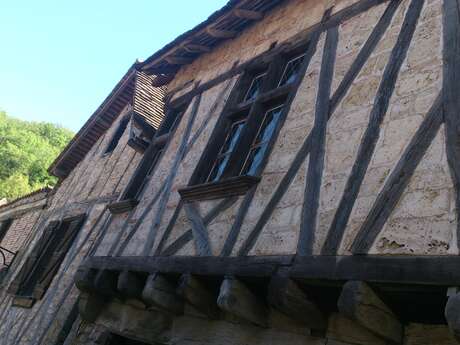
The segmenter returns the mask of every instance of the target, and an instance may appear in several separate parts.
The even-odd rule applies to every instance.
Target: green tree
[[[9,116],[4,112],[0,110],[0,199],[4,198],[13,199],[45,186],[53,186],[57,181],[55,177],[51,176],[47,173],[47,168],[62,150],[73,136],[72,132],[62,127],[49,123],[22,121]]]

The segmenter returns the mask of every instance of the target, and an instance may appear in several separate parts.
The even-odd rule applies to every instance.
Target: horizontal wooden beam
[[[193,60],[192,58],[175,56],[167,56],[166,58],[165,56],[165,62],[166,60],[169,64],[178,65],[183,65],[190,64]]]
[[[188,43],[184,43],[182,46],[183,49],[190,53],[206,53],[211,51],[211,48],[207,46],[199,44]]]
[[[281,268],[289,268],[289,277],[297,279],[309,279],[333,281],[363,280],[368,282],[443,286],[460,286],[460,256],[389,256],[368,255],[364,256],[308,256],[295,258],[291,256],[219,257],[189,257],[185,256],[175,257],[89,257],[82,265],[87,268],[107,269],[120,271],[127,270],[149,273],[159,272],[163,273],[184,274],[188,273],[193,274],[215,276],[231,275],[261,277],[271,277]]]
[[[237,33],[236,31],[230,30],[217,29],[215,28],[209,27],[207,28],[206,29],[206,33],[210,36],[214,38],[225,39],[230,39],[236,37]]]
[[[259,20],[263,18],[263,13],[258,11],[249,10],[243,9],[234,9],[232,13],[233,13],[234,16],[241,19],[252,20]]]

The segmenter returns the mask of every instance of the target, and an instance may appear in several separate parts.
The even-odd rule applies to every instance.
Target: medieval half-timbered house
[[[84,259],[91,255],[100,240],[100,230],[110,214],[106,206],[116,199],[124,189],[163,117],[163,100],[164,88],[152,87],[152,77],[131,67],[109,95],[50,168],[50,172],[61,179],[53,191],[43,190],[0,207],[0,284],[1,288],[0,303],[0,344],[62,344],[78,315],[78,300],[79,292],[74,283],[75,272]]]
[[[231,0],[222,9],[145,60],[134,65],[49,170],[60,178],[32,230],[30,243],[11,264],[3,280],[0,307],[0,340],[6,344],[124,345],[160,344],[183,345],[201,344],[410,345],[451,345],[460,343],[460,193],[460,98],[457,93],[460,76],[460,2],[456,0]]]

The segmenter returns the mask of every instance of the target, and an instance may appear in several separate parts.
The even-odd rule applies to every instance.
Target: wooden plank
[[[181,296],[191,305],[196,309],[207,316],[211,319],[216,319],[220,315],[219,310],[217,306],[217,294],[213,293],[198,277],[190,274],[186,274],[181,276],[179,284],[177,289],[177,293]]]
[[[203,256],[212,256],[212,251],[210,243],[208,231],[200,214],[195,204],[193,203],[185,203],[184,207],[187,217],[191,224],[195,244],[195,248],[198,255]]]
[[[328,118],[329,112],[331,88],[338,42],[338,26],[328,30],[323,53],[316,104],[314,126],[312,130],[312,140],[315,144],[311,149],[306,181],[304,199],[302,209],[300,231],[297,247],[297,253],[300,255],[312,255],[315,236],[322,178],[324,167],[326,135]]]
[[[152,273],[159,272],[166,274],[191,274],[209,276],[222,276],[226,274],[245,277],[271,277],[279,270],[283,268],[289,268],[289,277],[295,279],[337,281],[359,280],[374,283],[386,283],[443,286],[460,286],[460,256],[395,256],[362,255],[358,256],[285,256],[218,257],[194,257],[190,256],[154,257],[88,257],[82,267],[89,268],[106,269],[119,271],[128,270],[136,272]]]
[[[242,19],[250,20],[254,20],[254,21],[262,19],[264,15],[263,12],[250,10],[238,8],[232,11],[232,14],[236,17]]]
[[[183,299],[177,295],[175,285],[162,275],[155,273],[148,277],[142,293],[142,300],[150,307],[174,315],[179,315],[183,313]]]
[[[183,158],[186,150],[189,137],[198,112],[199,106],[201,102],[202,94],[198,94],[195,99],[192,106],[187,125],[182,135],[182,139],[173,162],[172,162],[170,171],[166,180],[164,183],[164,189],[159,201],[159,207],[157,211],[151,228],[147,237],[142,251],[142,255],[147,255],[150,253],[155,242],[156,236],[166,208],[167,203],[170,197],[170,190],[177,173],[179,165]]]
[[[237,33],[236,31],[230,30],[226,30],[209,27],[207,28],[206,29],[206,33],[210,36],[214,38],[223,39],[230,39],[236,37]]]
[[[268,327],[268,322],[267,317],[268,313],[268,309],[266,305],[240,281],[234,278],[226,278],[222,283],[217,301],[217,305],[226,312],[252,324],[263,327]]]
[[[443,87],[445,119],[446,148],[447,158],[456,195],[455,198],[457,219],[460,220],[460,120],[459,116],[460,106],[460,100],[458,96],[458,81],[460,77],[460,21],[459,4],[457,0],[445,0],[443,7]],[[457,221],[457,245],[460,245],[460,221]]]
[[[307,296],[299,287],[295,282],[287,277],[275,276],[270,281],[268,292],[268,301],[271,306],[291,318],[301,323],[311,329],[317,329],[321,330],[325,329],[327,324],[325,316],[314,302],[310,300]]]
[[[352,247],[353,253],[367,253],[370,249],[391,214],[396,206],[409,183],[414,172],[438,132],[443,120],[442,98],[442,94],[440,94],[404,152],[401,158],[389,177],[378,197],[355,238]],[[343,234],[333,233],[329,233],[321,254],[330,255],[335,254]]]
[[[183,49],[190,53],[206,53],[211,51],[211,48],[207,46],[199,44],[187,43],[186,43],[182,45],[182,47]]]
[[[385,33],[390,25],[393,17],[401,2],[401,0],[394,0],[389,2],[388,6],[379,21],[374,28],[363,46],[347,72],[334,93],[331,99],[330,106],[330,117],[348,91],[353,82],[356,78]]]
[[[262,230],[270,218],[273,211],[286,192],[306,158],[311,148],[311,139],[309,136],[304,142],[295,157],[291,165],[276,189],[256,224],[249,234],[247,238],[242,245],[238,252],[238,256],[244,256],[249,254]],[[311,37],[307,50],[299,75],[304,75],[308,68],[310,62],[316,51],[320,35],[320,31],[315,31]],[[296,85],[290,95],[288,100],[285,105],[283,112],[289,112],[291,106],[303,78],[299,78],[296,82]],[[233,238],[239,235],[239,228],[235,228],[235,230],[230,233]],[[327,20],[330,13],[328,10],[323,16],[323,20]],[[249,199],[246,207],[249,208],[251,200]],[[246,210],[240,213],[244,218]],[[271,150],[272,146],[268,149]]]
[[[368,285],[362,281],[349,281],[344,286],[338,301],[338,308],[341,313],[350,319],[355,321],[362,326],[376,335],[384,339],[401,345],[403,338],[403,327],[392,311]]]
[[[178,251],[190,241],[193,239],[193,234],[192,230],[187,230],[184,234],[180,236],[163,251],[162,250],[161,255],[167,256],[175,254]],[[209,212],[204,218],[204,225],[208,226],[207,225],[213,220],[222,212],[228,208],[234,203],[236,202],[236,198],[231,197],[225,199],[218,204],[212,209]],[[165,243],[173,228],[172,224],[170,228],[168,224],[168,228],[169,232],[165,232],[160,244]]]
[[[390,100],[394,90],[400,69],[404,61],[424,3],[424,0],[413,0],[410,5],[405,17],[401,30],[396,43],[392,51],[388,62],[383,73],[382,79],[378,89],[370,115],[369,123],[359,147],[356,159],[354,163],[329,231],[329,239],[341,238],[348,223],[349,218],[358,195],[363,181],[375,150],[380,134],[380,128],[388,108]],[[327,246],[336,247],[336,245],[329,244]]]
[[[175,56],[168,56],[164,58],[168,63],[176,65],[185,65],[190,63],[194,60],[191,58]]]
[[[144,279],[141,278],[138,273],[130,271],[124,271],[119,274],[118,278],[117,287],[118,292],[125,298],[140,298],[144,287]]]

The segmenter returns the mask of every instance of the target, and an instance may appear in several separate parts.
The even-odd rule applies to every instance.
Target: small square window
[[[296,57],[288,61],[286,65],[281,78],[278,86],[281,86],[289,84],[294,82],[297,79],[303,60],[304,62],[305,54]]]
[[[260,93],[264,79],[267,73],[263,71],[263,73],[257,75],[253,78],[249,88],[244,98],[244,101],[251,101],[256,99]]]

